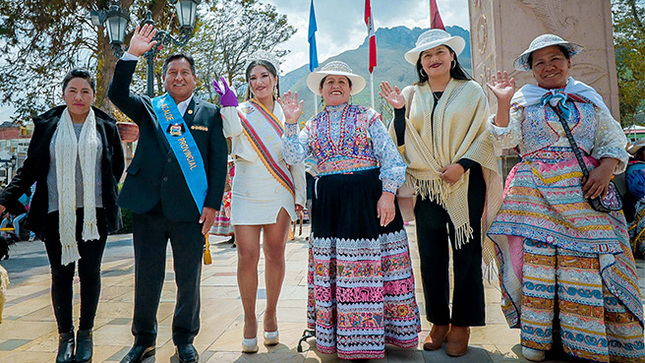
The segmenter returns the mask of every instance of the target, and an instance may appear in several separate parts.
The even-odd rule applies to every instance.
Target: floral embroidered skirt
[[[508,176],[503,204],[488,232],[496,246],[503,310],[510,327],[522,329],[522,345],[539,350],[549,350],[554,339],[561,339],[565,352],[576,357],[603,362],[641,362],[645,351],[643,341],[643,308],[634,259],[630,247],[623,212],[600,213],[592,209],[583,197],[581,185],[582,174],[575,159],[562,160],[527,160],[515,166]],[[559,324],[559,334],[552,331]]]
[[[308,327],[315,330],[317,351],[326,354],[337,352],[340,359],[384,359],[386,343],[405,348],[417,347],[420,328],[419,313],[415,297],[414,280],[410,258],[407,237],[398,207],[395,219],[387,227],[381,227],[376,214],[377,203],[382,191],[377,169],[350,174],[339,174],[320,177],[316,183],[313,205],[313,223],[310,241],[308,281],[309,292],[308,305]]]

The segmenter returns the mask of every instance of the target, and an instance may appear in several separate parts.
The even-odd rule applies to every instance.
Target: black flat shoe
[[[182,345],[177,345],[176,350],[178,358],[181,363],[199,363],[199,355],[195,347],[191,344],[180,344]]]
[[[59,334],[59,339],[58,352],[56,360],[56,363],[70,363],[74,362],[74,349],[75,345],[74,336],[74,331],[66,333]]]
[[[147,347],[139,345],[134,345],[126,355],[122,359],[119,363],[141,363],[145,359],[149,357],[154,355],[156,351],[154,346]]]
[[[92,330],[78,330],[76,338],[76,346],[75,363],[92,363],[93,347]]]

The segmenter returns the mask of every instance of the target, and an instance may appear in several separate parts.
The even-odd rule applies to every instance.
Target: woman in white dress
[[[246,101],[238,106],[238,117],[231,120],[224,119],[224,136],[232,138],[232,154],[235,160],[236,171],[232,186],[231,223],[234,227],[238,254],[237,278],[244,311],[243,352],[253,353],[257,351],[257,322],[255,310],[258,281],[258,265],[260,250],[260,235],[263,230],[263,248],[265,257],[266,309],[264,315],[264,345],[276,345],[279,341],[276,310],[278,300],[285,273],[285,260],[284,253],[290,222],[297,219],[297,214],[306,203],[304,165],[288,166],[284,160],[280,149],[285,117],[282,109],[276,100],[279,91],[277,61],[267,53],[254,56],[246,69],[246,79],[248,86]],[[225,84],[225,91],[231,92]]]

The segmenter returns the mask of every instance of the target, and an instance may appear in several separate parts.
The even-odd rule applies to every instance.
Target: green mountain
[[[402,88],[413,83],[418,80],[415,67],[404,60],[404,53],[413,48],[419,35],[428,29],[415,28],[411,29],[402,26],[391,28],[379,28],[376,33],[377,51],[377,66],[374,71],[375,108],[384,115],[384,119],[388,121],[392,114],[390,107],[378,94],[380,82],[387,81]],[[330,58],[320,63],[320,67],[330,61],[339,60],[348,64],[354,72],[364,77],[368,83],[366,89],[354,97],[352,102],[356,104],[370,105],[368,58],[368,45],[367,37],[363,44],[356,49],[346,51],[336,56]],[[314,114],[313,94],[306,85],[306,78],[309,73],[309,65],[307,64],[280,77],[280,89],[285,90],[297,91],[301,99],[305,99],[304,114],[300,121],[306,121]],[[462,36],[466,42],[466,47],[459,57],[460,62],[467,72],[471,73],[471,63],[470,36],[469,31],[457,26],[449,26],[445,29],[452,35]]]

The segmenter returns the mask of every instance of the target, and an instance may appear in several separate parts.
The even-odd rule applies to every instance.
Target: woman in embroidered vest
[[[275,102],[279,91],[278,70],[278,60],[270,54],[262,52],[254,54],[246,68],[246,79],[248,84],[247,101],[238,106],[239,117],[231,120],[225,118],[223,127],[225,136],[232,138],[232,154],[235,159],[235,174],[232,187],[231,222],[234,226],[238,255],[237,277],[244,311],[243,352],[253,353],[258,350],[257,339],[256,299],[258,282],[258,265],[260,250],[260,234],[263,229],[263,249],[266,262],[265,277],[267,302],[263,320],[265,345],[275,345],[279,343],[277,312],[277,304],[285,273],[285,260],[284,251],[290,222],[297,219],[297,214],[306,203],[304,168],[302,164],[289,167],[283,158],[281,147],[285,115],[281,106]]]
[[[482,218],[486,208],[492,216],[501,202],[501,186],[496,159],[485,126],[488,109],[486,98],[481,87],[467,76],[457,60],[466,43],[461,37],[453,36],[440,29],[433,29],[420,34],[416,47],[405,54],[405,59],[416,66],[420,81],[401,90],[385,82],[381,84],[381,94],[395,109],[395,116],[390,128],[390,134],[395,141],[408,167],[406,185],[415,190],[417,195],[414,210],[426,308],[426,316],[433,326],[423,345],[425,350],[438,350],[447,341],[446,353],[451,356],[461,356],[467,352],[470,331],[469,326],[485,326],[485,304],[482,271]],[[449,306],[449,247],[453,250],[454,288],[451,313]],[[492,244],[486,262],[490,264],[493,258]]]
[[[316,162],[319,173],[315,182],[309,254],[309,270],[308,327],[316,331],[316,345],[319,352],[330,355],[336,351],[340,359],[384,359],[386,343],[408,348],[417,347],[420,322],[414,292],[414,280],[410,261],[407,236],[395,200],[396,190],[405,180],[405,166],[383,124],[380,115],[371,108],[349,104],[350,96],[359,93],[365,86],[365,79],[355,74],[344,62],[335,61],[327,64],[319,71],[310,74],[307,79],[309,89],[321,96],[326,105],[322,111],[309,120],[300,134],[296,123],[302,108],[302,101],[298,103],[297,96],[285,95],[284,104],[287,124],[285,132],[283,151],[288,163],[298,163],[311,155]]]
[[[0,197],[0,214],[6,210],[12,213],[20,208],[19,198],[37,181],[28,217],[29,226],[44,242],[51,269],[52,283],[51,290],[53,306],[59,333],[59,344],[56,362],[90,362],[92,358],[92,330],[100,293],[100,265],[108,234],[121,228],[120,212],[116,204],[118,186],[124,167],[124,156],[115,120],[103,111],[92,106],[96,95],[94,77],[86,71],[74,69],[65,76],[62,86],[65,105],[56,107],[34,118],[34,131],[24,163]],[[80,282],[80,322],[75,344],[73,321],[73,281],[77,262]]]
[[[613,174],[623,172],[628,158],[625,148],[626,138],[619,123],[614,120],[600,95],[591,87],[570,77],[571,60],[582,48],[555,35],[545,34],[534,39],[527,50],[514,61],[514,68],[519,71],[532,71],[538,85],[528,84],[516,92],[514,80],[509,78],[506,72],[493,75],[489,87],[498,99],[497,114],[490,117],[490,126],[496,145],[501,148],[518,148],[522,161],[513,168],[508,176],[503,205],[488,232],[498,247],[502,304],[509,326],[521,329],[522,352],[525,358],[534,361],[544,360],[546,352],[561,345],[567,354],[590,361],[603,362],[643,362],[643,309],[634,260],[630,247],[623,211],[605,212],[595,211],[586,200],[606,194]],[[590,173],[588,178],[584,179],[575,153],[579,153]],[[579,149],[574,150],[561,122],[566,122]]]

